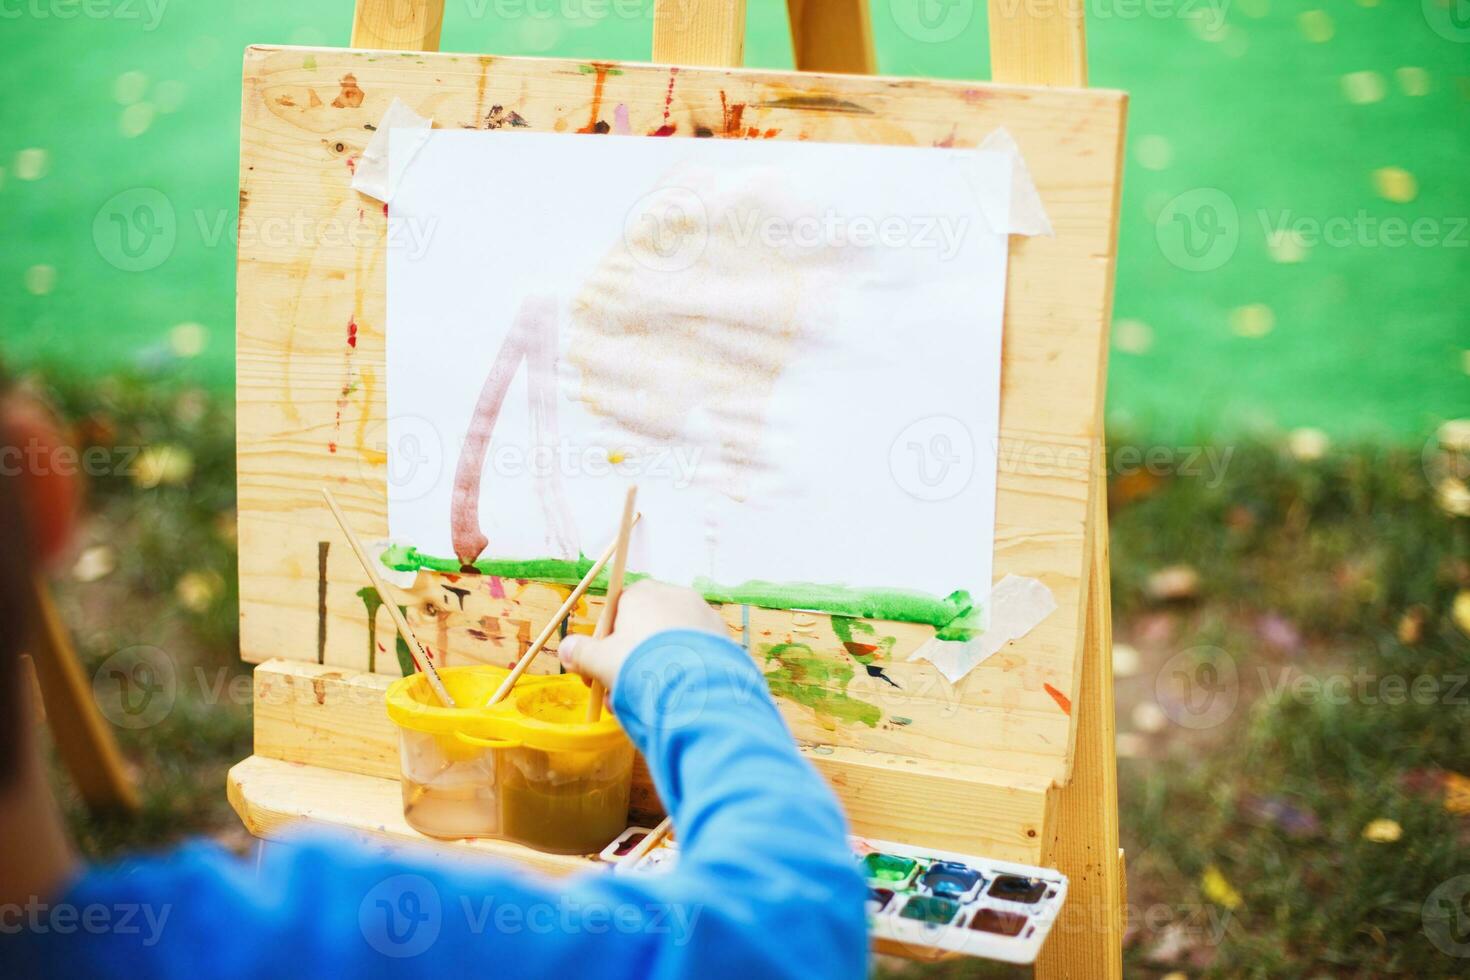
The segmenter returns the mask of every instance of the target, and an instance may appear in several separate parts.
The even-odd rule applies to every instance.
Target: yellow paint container
[[[386,694],[387,713],[398,727],[405,821],[422,833],[437,838],[493,837],[517,842],[546,852],[570,854],[597,853],[626,828],[633,756],[632,744],[610,712],[594,723],[583,722],[590,691],[575,675],[523,675],[509,697],[491,708],[481,707],[499,687],[509,670],[486,665],[440,669],[439,674],[458,709],[441,706],[422,673],[392,683]]]

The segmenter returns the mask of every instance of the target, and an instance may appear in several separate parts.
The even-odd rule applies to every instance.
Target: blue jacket
[[[212,846],[192,843],[169,856],[86,870],[57,901],[0,909],[0,970],[5,976],[254,977],[362,976],[610,978],[623,977],[858,978],[866,975],[865,889],[847,842],[844,819],[829,789],[796,751],[755,666],[739,647],[725,639],[690,631],[671,631],[643,642],[626,661],[616,687],[614,711],[645,758],[677,828],[681,851],[677,869],[663,876],[614,875],[604,868],[556,881],[468,859],[458,862],[370,854],[345,842],[319,838],[270,849],[259,873]]]

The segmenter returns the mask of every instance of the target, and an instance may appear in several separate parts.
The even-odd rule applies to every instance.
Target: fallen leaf
[[[1155,572],[1149,576],[1146,587],[1148,594],[1155,599],[1163,601],[1176,601],[1194,598],[1197,594],[1199,586],[1199,574],[1190,566],[1181,564],[1166,567]]]
[[[1330,446],[1330,439],[1323,430],[1312,428],[1300,428],[1292,431],[1288,436],[1287,445],[1290,452],[1298,461],[1309,462],[1319,460],[1325,456]]]
[[[224,584],[220,575],[212,570],[186,572],[176,583],[175,592],[180,603],[193,612],[202,613],[223,593]]]
[[[1168,717],[1162,708],[1153,702],[1145,701],[1136,705],[1131,714],[1131,719],[1135,728],[1139,731],[1148,734],[1154,734],[1163,730],[1168,725]]]
[[[1148,951],[1147,958],[1152,962],[1172,963],[1180,960],[1191,950],[1193,943],[1189,930],[1182,922],[1171,922],[1160,931],[1159,938]]]
[[[1453,516],[1463,517],[1470,516],[1470,489],[1460,480],[1447,477],[1435,483],[1435,498],[1440,509]]]
[[[106,545],[98,545],[84,549],[72,569],[73,576],[78,582],[88,583],[97,581],[109,575],[115,569],[115,555],[112,548]]]
[[[1135,639],[1142,645],[1163,648],[1169,647],[1173,643],[1177,630],[1178,621],[1176,615],[1171,612],[1161,610],[1142,614],[1135,622]]]
[[[1119,643],[1114,643],[1112,660],[1113,674],[1115,678],[1127,678],[1137,674],[1140,663],[1140,657],[1138,651],[1130,645]]]
[[[1443,773],[1444,806],[1445,810],[1456,815],[1470,815],[1470,778],[1454,772]]]
[[[135,461],[132,472],[133,482],[142,489],[149,489],[164,485],[179,485],[187,481],[192,474],[194,468],[192,456],[186,448],[171,445],[145,447]]]
[[[1399,642],[1405,645],[1415,645],[1422,639],[1425,614],[1423,607],[1415,606],[1404,613],[1397,626],[1396,633]]]
[[[1116,507],[1121,507],[1152,495],[1162,484],[1162,478],[1146,469],[1137,469],[1123,474],[1113,481],[1109,489],[1109,501]]]
[[[1452,617],[1457,626],[1466,634],[1470,634],[1470,590],[1461,590],[1455,597],[1452,607]]]
[[[175,401],[174,410],[175,418],[186,427],[195,425],[204,417],[208,410],[209,405],[208,396],[202,391],[198,389],[188,389],[181,393]]]
[[[1436,437],[1440,447],[1447,451],[1459,453],[1470,453],[1470,419],[1456,419],[1446,421],[1440,425],[1436,433]]]
[[[1243,899],[1218,868],[1213,864],[1206,867],[1201,877],[1200,886],[1205,897],[1216,904],[1232,911],[1239,909],[1243,903]]]
[[[1272,612],[1262,615],[1256,622],[1256,634],[1265,644],[1282,652],[1294,653],[1300,650],[1302,643],[1300,632],[1291,621],[1277,613]]]
[[[1119,758],[1128,759],[1145,758],[1149,752],[1147,740],[1142,736],[1135,733],[1121,732],[1116,734],[1115,743],[1116,754]]]
[[[1320,820],[1311,809],[1297,805],[1282,796],[1246,794],[1238,802],[1238,810],[1249,821],[1259,826],[1277,828],[1290,837],[1299,839],[1314,836],[1320,829]]]
[[[1227,526],[1236,531],[1241,532],[1248,531],[1254,528],[1257,522],[1254,513],[1248,508],[1242,505],[1233,505],[1227,513],[1225,518]]]
[[[1385,818],[1378,818],[1366,825],[1362,833],[1363,839],[1376,843],[1394,843],[1402,837],[1402,829],[1399,823],[1391,819]]]

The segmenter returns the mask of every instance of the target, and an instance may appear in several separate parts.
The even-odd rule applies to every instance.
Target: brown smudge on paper
[[[765,416],[772,389],[801,342],[803,321],[823,312],[823,295],[845,258],[831,245],[792,245],[750,234],[752,217],[799,218],[800,206],[783,198],[777,173],[751,170],[731,178],[700,170],[676,174],[643,200],[643,212],[632,216],[622,241],[607,254],[573,301],[567,359],[579,376],[570,394],[612,427],[611,437],[650,447],[690,447],[701,454],[700,480],[735,500],[744,499],[756,479],[776,469],[769,455]]]

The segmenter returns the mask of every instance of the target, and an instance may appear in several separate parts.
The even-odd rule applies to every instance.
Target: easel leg
[[[859,74],[875,74],[877,70],[869,8],[866,0],[787,0],[788,11],[796,69],[802,71]]]
[[[1115,735],[1106,483],[1100,472],[1094,479],[1092,541],[1081,683],[1075,704],[1077,729],[1071,783],[1057,791],[1048,863],[1069,876],[1071,890],[1038,962],[1034,974],[1039,978],[1121,978],[1126,885],[1120,848]]]
[[[34,636],[31,645],[31,656],[40,688],[48,723],[60,755],[88,806],[94,810],[117,809],[132,812],[140,807],[137,791],[126,771],[115,741],[92,696],[92,691],[53,604],[47,584],[39,577],[33,579]]]

